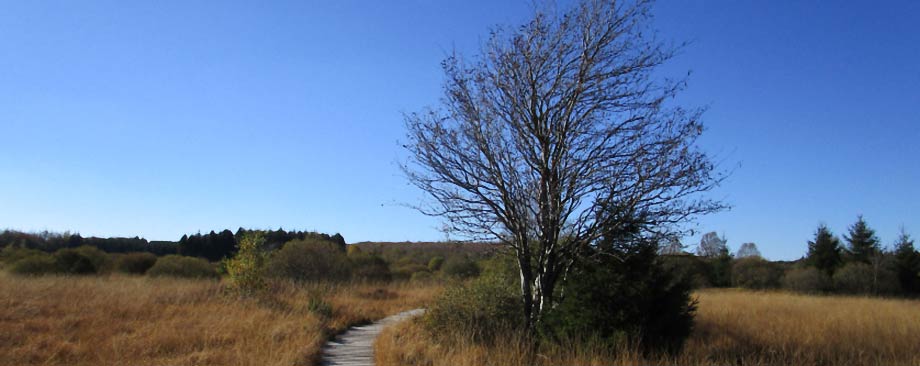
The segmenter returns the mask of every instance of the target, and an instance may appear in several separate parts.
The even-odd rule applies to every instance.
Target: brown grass
[[[700,303],[696,327],[682,354],[672,358],[644,358],[636,352],[623,349],[611,350],[595,344],[566,344],[533,351],[525,339],[513,336],[502,339],[498,344],[490,346],[472,344],[460,337],[450,344],[435,344],[417,322],[408,322],[384,331],[376,345],[379,366],[412,365],[634,365],[641,364],[726,365],[920,365],[920,301],[850,297],[819,297],[776,292],[755,292],[736,290],[708,290],[696,293]]]
[[[352,284],[295,286],[288,284],[275,284],[269,295],[256,299],[242,299],[226,294],[220,283],[212,281],[121,276],[101,277],[58,277],[22,278],[0,274],[0,365],[310,365],[316,362],[319,350],[328,337],[350,326],[423,305],[439,292],[438,286]],[[310,309],[311,298],[321,298],[332,307],[331,316]]]

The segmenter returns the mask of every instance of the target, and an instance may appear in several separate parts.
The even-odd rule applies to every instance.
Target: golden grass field
[[[696,293],[699,303],[696,326],[682,353],[674,358],[647,359],[629,350],[612,351],[589,345],[572,344],[532,351],[525,340],[514,336],[505,338],[498,344],[488,347],[472,344],[459,339],[451,344],[435,344],[418,322],[407,322],[385,330],[376,343],[378,366],[415,365],[448,365],[452,366],[493,365],[673,365],[920,365],[920,301],[853,297],[813,296],[776,292],[756,292],[740,290],[704,290]]]
[[[273,285],[271,295],[256,299],[243,299],[227,294],[217,281],[138,277],[121,275],[106,276],[21,278],[0,273],[0,365],[311,365],[316,363],[320,348],[330,335],[341,331],[353,324],[374,320],[400,311],[423,306],[439,293],[439,286],[353,284],[296,286],[288,284]],[[311,298],[320,298],[330,305],[331,315],[310,309]]]

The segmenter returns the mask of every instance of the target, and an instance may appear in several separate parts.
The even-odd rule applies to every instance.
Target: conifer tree
[[[843,236],[849,245],[848,250],[849,257],[852,261],[870,264],[872,258],[880,254],[880,244],[874,230],[869,227],[860,214],[856,223],[849,227],[848,235]]]
[[[839,239],[833,235],[831,231],[824,224],[820,224],[816,232],[814,241],[808,241],[808,252],[806,260],[807,263],[828,275],[832,275],[842,262],[841,255],[842,250]]]
[[[895,245],[895,264],[897,271],[898,279],[904,292],[912,295],[916,295],[920,294],[920,253],[915,249],[913,240],[902,227],[900,235]]]

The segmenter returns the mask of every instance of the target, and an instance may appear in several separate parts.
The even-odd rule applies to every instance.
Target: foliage
[[[899,287],[896,276],[893,272],[887,269],[859,262],[855,262],[846,264],[836,272],[833,277],[834,285],[836,290],[841,293],[865,295],[892,294],[899,292]]]
[[[420,264],[410,263],[407,263],[391,267],[391,272],[394,279],[407,280],[414,276],[417,273],[423,272],[427,273],[429,272],[428,267]]]
[[[732,285],[732,267],[733,259],[727,247],[723,247],[719,253],[712,257],[703,257],[708,266],[708,280],[710,285],[716,287],[727,287]]]
[[[429,271],[434,272],[440,270],[445,260],[445,258],[441,256],[435,256],[430,259],[427,265]]]
[[[307,282],[323,280],[342,281],[349,279],[349,263],[345,253],[345,248],[331,241],[309,238],[290,241],[273,254],[269,261],[268,272],[271,276],[288,279],[298,282]]]
[[[902,229],[895,246],[895,269],[901,287],[907,295],[920,295],[920,253],[915,249],[913,239]]]
[[[106,253],[92,246],[82,246],[77,248],[67,248],[56,251],[53,255],[59,269],[62,273],[79,275],[100,273],[108,270],[112,261]]]
[[[816,232],[814,241],[808,241],[808,250],[806,260],[808,264],[822,271],[828,276],[832,276],[836,269],[842,264],[841,253],[842,249],[839,241],[824,224],[820,224]]]
[[[234,290],[243,295],[252,295],[264,289],[266,285],[264,277],[265,268],[267,260],[267,255],[262,250],[265,240],[263,235],[259,233],[245,234],[241,239],[237,248],[237,253],[233,258],[225,260],[224,264],[229,278],[230,284]]]
[[[9,272],[14,274],[21,275],[34,276],[60,273],[57,261],[50,255],[42,253],[28,256],[20,258],[10,265]]]
[[[75,248],[81,246],[88,246],[95,247],[107,253],[148,252],[158,255],[177,254],[177,246],[171,242],[149,242],[145,239],[137,237],[129,238],[111,238],[83,237],[78,234],[64,233],[54,233],[46,231],[35,233],[27,233],[9,230],[0,232],[0,247],[8,247],[12,246],[39,250],[50,253],[65,248]]]
[[[814,267],[809,266],[807,267],[793,268],[785,273],[781,281],[783,288],[797,292],[813,294],[827,292],[833,290],[833,284],[832,280],[825,272],[821,271]]]
[[[780,286],[781,278],[783,274],[781,269],[777,265],[758,256],[750,256],[738,259],[736,259],[732,267],[732,286],[753,289],[763,289],[776,288]]]
[[[525,324],[519,299],[520,289],[514,284],[514,277],[503,276],[508,271],[495,271],[479,277],[467,283],[448,288],[429,310],[424,319],[425,326],[434,336],[447,341],[454,341],[450,338],[460,335],[468,337],[475,342],[482,342],[486,343],[494,341],[496,336],[502,334],[506,331],[519,329]]]
[[[477,276],[480,272],[480,269],[475,262],[464,256],[452,256],[443,263],[441,270],[444,275],[454,278],[465,279]]]
[[[348,258],[349,266],[351,270],[352,278],[361,281],[369,281],[374,282],[391,280],[392,276],[387,264],[381,257],[373,254],[360,254]]]
[[[711,286],[710,275],[712,271],[708,262],[704,259],[691,254],[679,254],[677,255],[661,255],[659,259],[664,269],[672,273],[677,280],[688,283],[694,288],[703,288]]]
[[[45,255],[46,253],[39,250],[10,245],[0,250],[0,262],[7,264],[11,264],[16,262],[21,259],[28,257],[39,255]]]
[[[867,264],[871,263],[872,257],[879,255],[881,250],[879,240],[876,236],[874,230],[869,227],[860,214],[856,223],[849,227],[848,232],[844,237],[848,244],[847,253],[850,260]]]
[[[163,276],[187,278],[218,279],[219,275],[214,266],[204,259],[175,255],[168,255],[158,259],[156,263],[146,272],[148,276],[158,277]]]
[[[157,260],[156,256],[150,253],[129,253],[119,256],[115,261],[114,267],[116,271],[132,274],[145,274],[150,268],[154,266]]]
[[[647,353],[657,352],[678,353],[691,331],[696,304],[690,297],[691,287],[689,282],[678,279],[657,260],[658,244],[651,239],[635,238],[619,243],[611,243],[608,248],[601,247],[590,257],[585,259],[567,281],[564,288],[565,297],[547,316],[544,329],[554,336],[586,340],[590,338],[605,339],[612,347],[624,339]]]
[[[728,252],[730,252],[727,246],[727,240],[723,237],[719,237],[716,232],[710,232],[703,235],[698,246],[697,253],[698,256],[713,258],[721,256]]]

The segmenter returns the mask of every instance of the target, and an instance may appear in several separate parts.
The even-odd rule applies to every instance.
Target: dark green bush
[[[132,274],[145,274],[150,268],[154,266],[157,261],[157,257],[151,253],[141,252],[136,252],[134,253],[129,253],[119,256],[115,261],[114,267],[116,271]]]
[[[406,280],[411,278],[414,274],[423,272],[428,273],[429,271],[427,266],[413,263],[409,263],[396,266],[391,270],[393,279]]]
[[[95,247],[87,246],[82,246],[77,248],[72,248],[60,249],[53,254],[59,268],[63,273],[79,275],[107,272],[112,264],[108,254]]]
[[[455,278],[464,279],[470,278],[479,275],[480,269],[475,262],[463,256],[452,256],[444,262],[441,268],[442,272],[447,276]]]
[[[646,353],[663,352],[674,354],[680,351],[692,328],[696,304],[691,298],[691,284],[676,277],[657,260],[657,243],[642,240],[638,242],[632,241],[599,249],[585,257],[567,279],[564,287],[565,297],[544,319],[542,333],[552,338],[565,339],[598,340],[613,346],[626,342],[641,349]]]
[[[46,255],[47,253],[39,250],[8,245],[9,246],[4,247],[2,251],[0,251],[0,262],[5,264],[10,265],[24,258],[37,255]]]
[[[874,266],[869,264],[861,263],[848,263],[836,271],[833,277],[833,282],[837,291],[841,293],[863,295],[878,295],[895,294],[900,292],[900,286],[899,286],[896,273],[881,265]]]
[[[326,280],[340,281],[348,279],[350,275],[348,265],[348,259],[345,253],[338,244],[323,240],[309,239],[289,241],[279,250],[272,255],[268,265],[268,274],[274,277],[283,278],[299,282]]]
[[[351,270],[352,278],[363,281],[388,281],[392,279],[392,275],[386,263],[381,257],[370,254],[358,254],[348,258]]]
[[[752,289],[765,289],[776,288],[780,286],[782,275],[782,270],[779,266],[760,257],[746,257],[735,260],[732,266],[732,278],[733,286]]]
[[[61,272],[54,257],[45,253],[38,254],[35,254],[21,258],[11,264],[9,268],[9,272],[14,274],[21,275],[34,276],[50,274],[56,274]]]
[[[149,276],[158,277],[163,276],[189,278],[217,279],[219,276],[214,266],[206,260],[200,258],[196,258],[177,255],[168,255],[158,259],[154,265],[145,273]]]
[[[813,267],[809,266],[802,268],[794,268],[786,272],[782,278],[781,282],[783,288],[792,291],[811,294],[828,292],[833,289],[832,279],[823,272]]]

